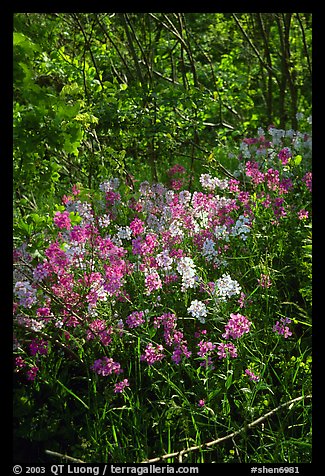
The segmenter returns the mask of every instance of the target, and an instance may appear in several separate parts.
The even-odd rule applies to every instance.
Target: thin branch
[[[237,436],[243,432],[256,426],[264,421],[268,418],[273,415],[280,410],[304,399],[311,399],[313,395],[307,395],[305,396],[301,396],[293,399],[280,405],[264,415],[255,420],[249,424],[234,432],[218,439],[182,450],[181,451],[167,454],[148,460],[142,461],[142,463],[151,463],[156,462],[170,458],[174,457],[178,457],[178,462],[181,463],[184,455],[190,452],[202,449],[211,447],[215,445]]]
[[[174,79],[169,78],[163,75],[159,72],[153,69],[152,71],[153,73],[154,74],[166,81],[167,81],[175,85],[180,86],[182,85]]]
[[[308,53],[307,43],[306,40],[305,31],[299,13],[296,13],[297,18],[301,29],[303,42],[305,55],[307,60],[310,77],[312,77],[312,68],[309,54]]]
[[[242,26],[238,18],[235,13],[231,13],[235,21],[243,35],[247,41],[249,45],[253,50],[261,64],[268,71],[274,76],[278,84],[279,84],[279,82],[278,78],[275,73],[274,68],[271,67],[264,61],[256,47],[251,40]]]
[[[135,40],[139,48],[143,58],[143,61],[148,71],[149,77],[150,78],[152,79],[152,68],[144,51],[140,42],[137,37],[131,21],[130,20],[127,14],[128,13],[125,13],[125,17],[126,21],[129,26],[131,30]],[[139,59],[138,62],[139,64]]]
[[[132,31],[128,22],[128,18],[126,13],[122,13],[121,16],[122,21],[127,38],[128,42],[129,49],[132,57],[137,75],[141,85],[144,86],[144,80],[143,75],[141,69],[139,65],[139,59],[135,50],[134,43],[131,35],[130,30]]]
[[[60,347],[64,352],[66,352],[72,356],[75,360],[80,361],[83,365],[84,363],[83,359],[79,356],[71,349],[62,343],[57,339],[54,337],[42,331],[38,330],[34,330],[30,328],[27,328],[27,331],[30,331],[32,334],[43,337],[43,338],[48,340],[52,342],[56,345]],[[19,339],[23,342],[28,342],[28,340]]]
[[[46,448],[45,453],[46,453],[53,456],[57,456],[61,458],[63,458],[69,461],[77,463],[86,463],[85,461],[71,457],[72,456],[65,455],[54,451],[48,450]]]
[[[96,16],[97,22],[97,23],[103,32],[108,41],[110,42],[116,51],[124,66],[126,71],[129,76],[129,79],[132,79],[132,74],[125,59],[125,57],[120,51],[117,45],[113,40],[106,27]],[[116,75],[116,68],[112,64],[112,68]]]
[[[95,22],[93,22],[92,29],[89,38],[87,38],[87,36],[84,30],[83,26],[78,17],[78,14],[73,13],[72,16],[76,22],[83,36],[85,44],[85,49],[87,48],[89,52],[94,66],[96,71],[96,73],[102,88],[103,88],[103,86],[97,66],[96,62],[94,57],[90,46],[90,42]]]

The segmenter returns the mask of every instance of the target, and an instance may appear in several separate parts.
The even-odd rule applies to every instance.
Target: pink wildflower
[[[30,352],[31,355],[34,356],[37,354],[42,355],[47,355],[48,351],[48,342],[42,339],[38,339],[36,338],[32,340],[29,346]]]
[[[282,194],[286,194],[290,191],[289,190],[293,188],[293,183],[291,179],[289,178],[285,178],[281,180],[279,184],[279,193]]]
[[[161,327],[162,324],[164,331],[164,337],[165,341],[169,347],[173,343],[177,342],[179,343],[183,336],[183,333],[180,337],[180,330],[177,335],[175,330],[177,318],[176,318],[175,314],[169,313],[165,313],[160,316],[154,318],[153,325],[156,329]]]
[[[211,342],[208,341],[208,342],[202,340],[198,343],[199,349],[200,350],[196,353],[201,357],[205,357],[209,352],[213,351],[216,347],[216,345]]]
[[[74,197],[73,196],[69,196],[63,195],[62,199],[62,203],[65,205],[66,205],[70,202],[74,200]]]
[[[179,179],[172,179],[171,182],[171,188],[176,191],[180,190],[181,189],[183,185],[183,181]]]
[[[240,183],[241,182],[235,179],[229,179],[228,184],[229,182],[229,191],[232,192],[238,193],[240,191],[239,187]]]
[[[81,226],[77,225],[75,225],[72,229],[70,235],[71,242],[72,241],[74,241],[78,243],[82,243],[86,242],[87,238],[87,230]]]
[[[39,369],[37,366],[32,366],[27,372],[26,376],[28,381],[34,381],[36,377],[37,373]]]
[[[129,328],[134,328],[139,326],[143,323],[145,322],[144,318],[144,312],[142,311],[134,311],[126,318],[126,322]]]
[[[112,340],[111,335],[113,331],[112,327],[107,328],[107,325],[105,320],[99,319],[95,319],[94,321],[89,324],[89,328],[87,331],[86,339],[91,340],[95,338],[95,336],[98,336],[103,345],[108,346],[111,342]]]
[[[107,192],[106,192],[105,196],[106,202],[108,206],[112,206],[116,203],[120,202],[121,198],[120,194],[111,190]]]
[[[303,209],[301,209],[300,211],[299,209],[298,216],[299,220],[304,220],[308,219],[309,213],[307,210]]]
[[[277,191],[279,187],[279,171],[276,169],[269,168],[266,174],[266,177],[267,185],[270,190]]]
[[[273,208],[274,215],[278,217],[285,217],[287,214],[284,207],[283,208],[284,199],[280,197],[276,197],[274,201]]]
[[[18,358],[17,356],[15,360],[16,372],[17,372],[22,368],[26,366],[26,363],[24,359],[20,356],[18,356]]]
[[[254,374],[250,369],[246,369],[245,372],[246,375],[248,375],[249,379],[252,381],[258,382],[260,378],[260,377]]]
[[[292,335],[292,333],[289,328],[289,327],[284,324],[290,324],[291,322],[291,320],[290,319],[286,317],[287,318],[281,318],[280,321],[277,321],[272,330],[280,335],[284,335],[283,336],[285,339]]]
[[[77,196],[78,194],[79,196],[80,190],[77,186],[78,185],[73,185],[72,187],[72,191],[73,195]]]
[[[225,333],[221,335],[226,339],[229,339],[229,337],[236,339],[240,338],[244,333],[248,333],[250,329],[251,323],[246,317],[240,314],[230,314],[231,318],[228,322],[225,327]]]
[[[144,224],[141,219],[135,218],[132,221],[129,226],[132,231],[134,236],[136,236],[144,232]]]
[[[186,171],[186,169],[182,166],[178,164],[176,164],[167,171],[168,175],[171,176],[179,173],[180,174],[184,174]]]
[[[227,355],[228,353],[231,358],[236,358],[237,356],[237,350],[235,346],[230,342],[226,344],[224,343],[220,343],[218,346],[218,351],[217,353],[219,357],[219,359],[227,358]]]
[[[151,294],[152,291],[162,288],[162,283],[159,274],[155,271],[145,277],[145,284],[147,289],[147,293],[148,295]]]
[[[119,374],[123,372],[123,368],[122,370],[121,367],[120,363],[116,362],[114,362],[112,358],[109,358],[105,356],[101,359],[96,360],[92,366],[91,365],[91,369],[95,371],[98,374],[103,376],[107,376],[113,374],[111,373]]]
[[[258,283],[261,287],[266,288],[267,288],[271,287],[272,283],[269,276],[265,274],[261,274],[259,280],[258,278]]]
[[[153,365],[155,362],[160,361],[166,356],[163,354],[163,350],[164,350],[162,345],[156,345],[156,347],[154,347],[152,343],[149,343],[146,348],[144,354],[140,356],[140,360],[143,361],[147,362],[148,365]]]
[[[181,361],[181,358],[183,354],[186,358],[189,358],[191,356],[192,352],[188,350],[186,341],[185,340],[181,340],[183,341],[179,344],[176,344],[174,351],[171,358],[172,358],[173,362],[178,365]],[[174,336],[175,338],[175,333]]]
[[[54,218],[54,222],[57,227],[61,229],[66,228],[64,229],[70,230],[71,226],[71,223],[69,213],[68,211],[65,211],[61,213],[62,212],[58,211],[55,214]]]
[[[288,159],[293,156],[289,148],[287,147],[286,147],[279,151],[279,153],[278,156],[282,163],[282,165],[286,165],[288,163]]]
[[[129,385],[128,379],[124,379],[123,381],[116,383],[114,389],[114,393],[122,393],[124,391],[125,387],[128,387]]]
[[[211,353],[216,347],[216,345],[211,342],[207,342],[202,340],[198,343],[199,349],[197,353],[200,357],[204,358],[204,361],[200,363],[200,365],[206,367],[210,366],[210,368],[214,369],[213,363],[212,362]]]
[[[310,192],[312,192],[312,172],[307,172],[302,179],[305,183]]]
[[[53,271],[57,273],[62,267],[62,269],[66,268],[69,262],[69,260],[65,252],[61,249],[59,243],[55,242],[50,244],[48,248],[45,250],[45,254],[49,261],[49,265],[45,268],[50,270],[50,266],[51,267]]]
[[[247,305],[252,303],[252,301],[251,300],[247,300],[246,298],[246,294],[242,292],[240,294],[240,299],[239,297],[238,302],[240,306],[240,308],[246,307]]]
[[[257,185],[263,182],[265,177],[263,173],[259,171],[259,164],[256,162],[247,161],[246,164],[246,176],[251,177],[252,181],[255,185]]]

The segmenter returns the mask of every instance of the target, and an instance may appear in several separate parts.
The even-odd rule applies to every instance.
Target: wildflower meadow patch
[[[311,441],[311,229],[312,209],[311,134],[270,128],[265,132],[260,128],[256,138],[243,138],[236,154],[236,167],[227,178],[215,176],[212,167],[196,179],[196,190],[189,191],[184,168],[177,164],[169,170],[170,186],[142,181],[133,191],[117,177],[104,178],[97,190],[89,190],[76,183],[53,212],[53,221],[46,232],[42,249],[25,243],[14,249],[14,354],[16,437],[39,445],[39,458],[45,458],[46,451],[52,451],[88,462],[136,463],[149,461],[184,462],[309,462]],[[261,424],[253,423],[263,416]]]

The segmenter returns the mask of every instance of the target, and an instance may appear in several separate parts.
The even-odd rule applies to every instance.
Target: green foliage
[[[160,180],[165,170],[176,163],[182,163],[195,171],[203,165],[211,150],[256,129],[259,124],[273,123],[285,127],[295,121],[294,112],[309,113],[311,100],[310,95],[311,28],[308,14],[143,14],[17,14],[14,18],[14,162],[15,202],[25,209],[26,205],[21,203],[23,195],[33,193],[39,203],[45,191],[60,196],[69,183],[80,180],[87,187],[96,186],[112,167],[125,179],[137,175],[138,180],[149,176],[154,180]],[[291,70],[286,70],[282,63],[281,41],[287,41]],[[293,93],[295,104],[288,104]],[[142,174],[139,178],[139,163]]]

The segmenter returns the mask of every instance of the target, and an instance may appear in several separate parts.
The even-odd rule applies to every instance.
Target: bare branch
[[[85,461],[71,457],[72,456],[65,455],[54,451],[48,450],[46,448],[45,453],[46,453],[53,456],[57,456],[63,459],[65,459],[72,462],[79,463],[86,463]]]
[[[274,76],[277,82],[278,84],[279,82],[278,78],[275,73],[274,68],[271,67],[264,61],[256,47],[251,40],[242,26],[238,18],[235,13],[231,13],[234,19],[240,30],[250,46],[253,50],[261,64],[268,71]]]

